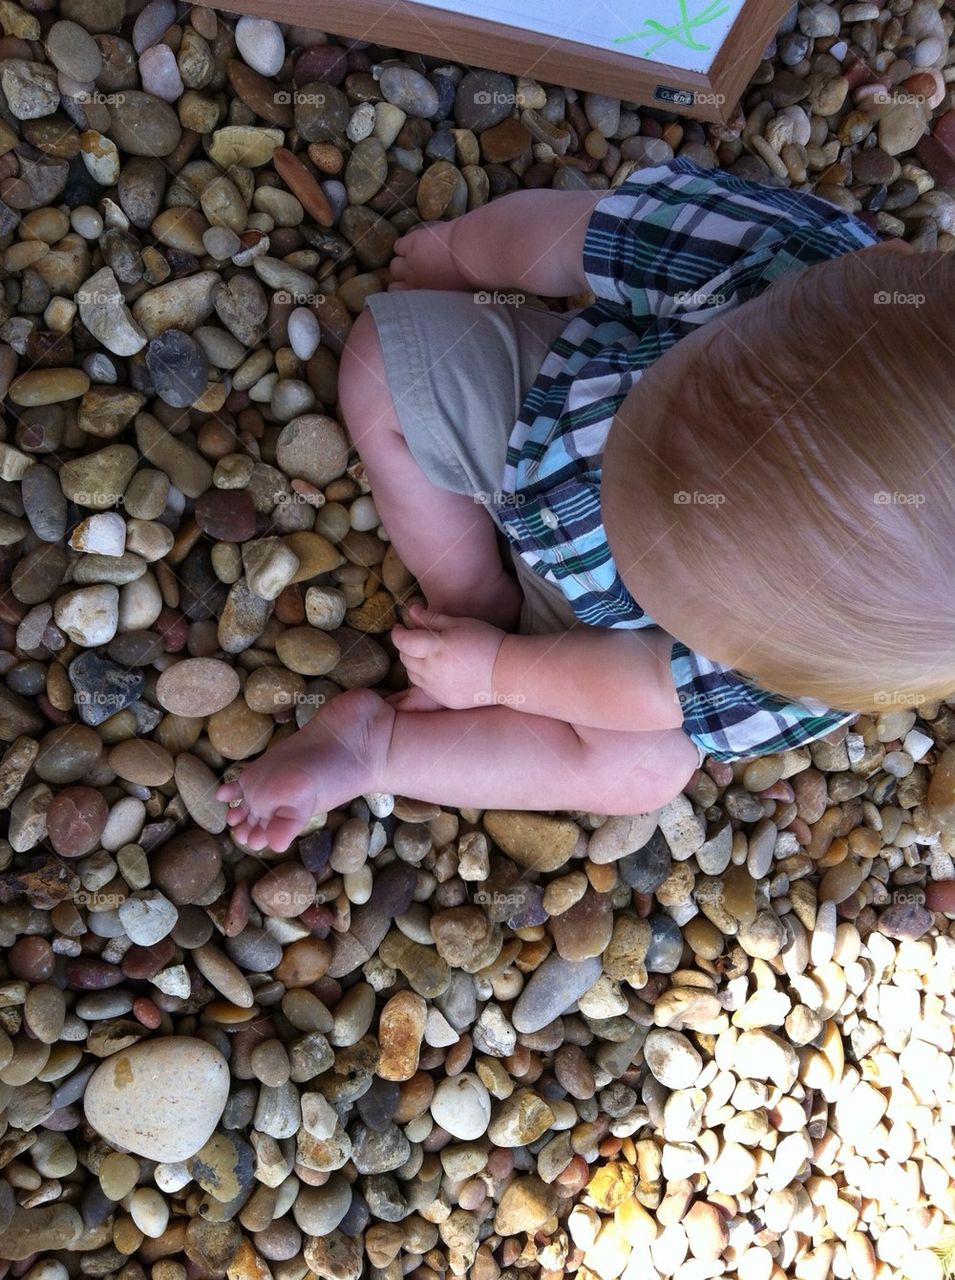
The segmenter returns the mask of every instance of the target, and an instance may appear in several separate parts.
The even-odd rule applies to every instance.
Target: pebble
[[[323,415],[308,414],[294,418],[284,426],[278,437],[276,449],[278,464],[285,474],[306,480],[320,489],[344,473],[348,458],[348,444],[344,432],[335,420]]]
[[[624,856],[618,864],[619,873],[625,882],[637,892],[646,894],[653,893],[667,878],[670,874],[672,863],[672,855],[662,831],[655,830],[646,843],[637,850]]]
[[[285,59],[285,45],[281,30],[276,21],[244,15],[239,18],[235,28],[235,41],[241,57],[253,70],[266,77],[276,76],[281,69]]]
[[[183,1036],[158,1038],[138,1044],[103,1060],[89,1080],[84,1097],[84,1113],[89,1124],[106,1141],[151,1160],[172,1162],[188,1159],[199,1151],[211,1135],[224,1109],[229,1087],[228,1061],[209,1043]]]
[[[644,1056],[648,1067],[656,1080],[670,1089],[683,1089],[691,1087],[699,1077],[702,1067],[702,1058],[686,1036],[677,1031],[655,1028],[649,1032],[644,1045]]]
[[[515,1003],[511,1017],[512,1024],[519,1033],[529,1034],[540,1030],[569,1009],[577,999],[592,987],[601,973],[600,957],[594,956],[578,961],[569,961],[556,954],[550,954],[531,976]]]
[[[174,407],[184,408],[194,404],[206,389],[209,373],[208,359],[199,344],[188,334],[179,329],[171,328],[150,339],[146,352],[146,366],[150,373],[155,391],[164,402]]]
[[[187,831],[167,841],[151,859],[152,879],[173,904],[181,906],[200,900],[214,883],[221,867],[222,856],[218,842],[210,835],[201,831]]]
[[[146,345],[146,334],[134,320],[126,304],[113,270],[108,266],[104,266],[84,283],[75,296],[81,319],[92,335],[113,354],[124,357],[136,354]]]
[[[142,890],[126,898],[118,908],[119,917],[130,940],[137,945],[152,946],[171,933],[178,919],[178,910],[161,892],[154,890]]]
[[[471,1072],[463,1072],[458,1075],[441,1080],[436,1087],[430,1105],[431,1113],[435,1121],[453,1137],[463,1141],[472,1141],[479,1138],[486,1132],[491,1113],[491,1103],[487,1089],[478,1076]]]
[[[240,693],[239,676],[233,667],[216,658],[188,658],[174,664],[162,672],[156,685],[156,695],[162,707],[172,714],[187,717],[199,717],[210,716],[230,705]]]
[[[288,332],[289,342],[296,356],[301,360],[309,360],[318,348],[321,337],[320,323],[312,311],[304,307],[299,307],[292,311],[288,320]]]

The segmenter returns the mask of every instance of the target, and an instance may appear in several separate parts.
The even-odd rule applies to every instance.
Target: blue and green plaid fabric
[[[575,315],[550,349],[529,392],[509,442],[499,515],[514,548],[537,574],[559,587],[582,622],[593,626],[639,628],[657,625],[629,594],[615,566],[600,519],[601,456],[615,412],[645,370],[682,337],[762,292],[781,276],[878,241],[860,220],[815,196],[762,185],[680,158],[636,173],[597,202],[585,233],[582,264],[596,301]],[[757,687],[732,670],[688,649],[677,638],[672,647],[671,670],[684,713],[684,730],[705,753],[723,761],[786,750],[816,738],[853,719],[853,713],[834,711],[811,698],[793,702]]]

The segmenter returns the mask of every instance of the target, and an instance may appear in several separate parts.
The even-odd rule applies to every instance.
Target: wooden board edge
[[[724,85],[712,74],[686,71],[668,64],[636,59],[627,54],[600,51],[586,45],[553,37],[550,46],[540,49],[547,36],[416,4],[411,0],[390,0],[383,9],[381,0],[325,0],[320,8],[321,26],[313,26],[318,13],[310,0],[231,0],[227,12],[248,13],[315,30],[422,53],[473,68],[489,68],[586,91],[599,92],[641,105],[705,121],[725,121],[752,69],[742,69],[739,89],[731,103]],[[694,94],[694,102],[673,102],[653,97],[660,86]],[[745,42],[736,21],[727,40],[736,35],[730,63],[737,63]],[[762,12],[780,7],[786,10],[785,0],[747,0]],[[726,48],[725,41],[713,63],[715,68]]]
[[[720,48],[710,69],[710,75],[714,90],[721,99],[725,121],[731,116],[753,72],[759,63],[762,54],[791,6],[790,0],[748,0],[747,8],[737,18]]]

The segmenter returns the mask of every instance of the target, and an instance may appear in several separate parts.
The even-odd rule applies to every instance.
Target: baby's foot
[[[343,692],[322,707],[303,727],[244,768],[236,781],[220,785],[216,798],[237,805],[227,813],[227,821],[241,843],[256,851],[267,848],[284,853],[315,812],[327,811],[352,800],[358,795],[381,789],[378,785],[390,737],[394,712],[379,695],[366,688]]]

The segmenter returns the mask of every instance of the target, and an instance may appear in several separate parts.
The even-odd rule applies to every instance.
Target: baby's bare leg
[[[513,578],[505,572],[496,540],[495,527],[485,507],[465,495],[435,487],[423,472],[405,442],[387,382],[380,344],[372,314],[366,308],[356,320],[343,353],[340,374],[340,403],[344,418],[367,471],[377,509],[402,562],[416,578],[433,610],[457,616],[475,617],[509,630],[518,622],[522,595]]]
[[[555,719],[527,714],[500,705],[470,710],[396,714],[381,789],[452,807],[577,810],[609,814],[637,814],[661,807],[681,791],[697,768],[698,750],[680,729],[634,732],[580,728]]]
[[[242,770],[239,781],[219,788],[219,799],[241,802],[227,817],[238,838],[252,848],[285,851],[313,812],[327,810],[368,792],[390,792],[455,807],[557,810],[575,809],[612,814],[632,814],[656,809],[672,799],[685,785],[697,767],[697,750],[681,730],[630,732],[576,728],[568,723],[499,706],[460,711],[398,712],[371,690],[352,690],[333,699],[304,728]]]

